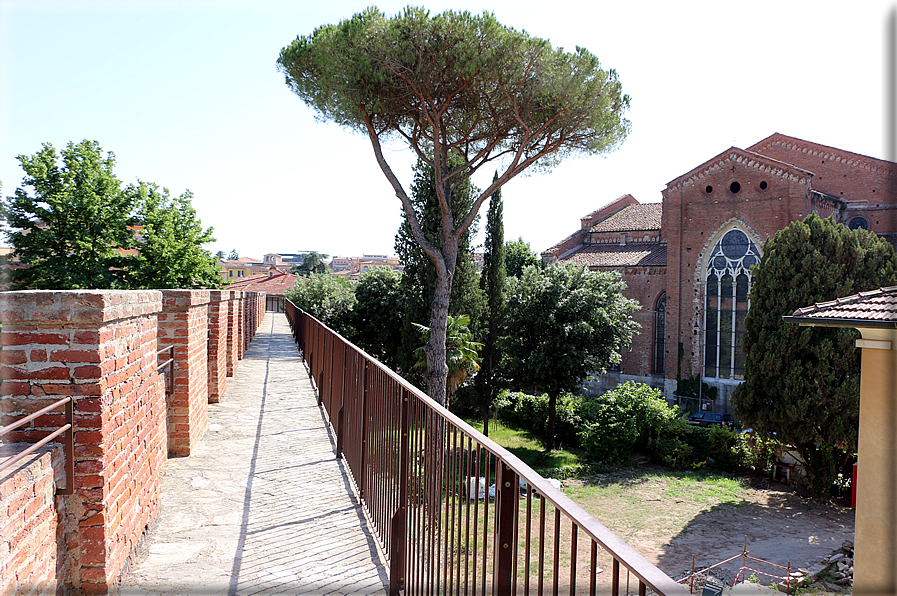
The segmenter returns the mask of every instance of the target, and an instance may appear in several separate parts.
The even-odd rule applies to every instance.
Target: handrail
[[[174,350],[174,345],[168,345],[157,350],[157,373],[163,374],[163,369],[167,369],[167,373],[165,375],[165,392],[166,396],[170,396],[173,391],[173,376]],[[158,358],[165,352],[169,352],[169,357],[162,362],[158,362]]]
[[[661,595],[682,596],[689,592],[511,453],[477,431],[376,360],[286,300],[286,315],[336,436],[338,456],[343,457],[382,548],[390,563],[390,593],[466,592],[472,583],[474,593],[485,593],[489,582],[492,593],[516,593],[520,582],[523,594],[529,593],[531,581],[556,594],[564,581],[573,595],[581,584],[593,595],[598,589],[598,550],[611,559],[610,592],[616,596],[629,587],[621,583],[634,576],[642,596],[649,589]],[[494,504],[482,493],[493,478],[496,484]],[[590,543],[590,553],[581,552]]]
[[[65,405],[65,411],[66,423],[56,430],[17,454],[0,463],[0,471],[5,470],[54,439],[67,432],[67,437],[63,443],[66,484],[65,488],[57,488],[55,495],[72,495],[74,490],[74,437],[73,420],[74,402],[72,396],[67,396],[45,407],[6,426],[0,426],[0,437],[35,420],[48,412]]]

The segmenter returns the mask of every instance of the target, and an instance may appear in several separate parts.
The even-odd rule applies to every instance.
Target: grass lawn
[[[529,433],[508,427],[498,420],[492,420],[489,426],[489,438],[505,448],[523,461],[541,475],[550,477],[557,469],[580,464],[578,452],[563,449],[556,449],[550,452],[546,452],[540,441]],[[482,420],[468,419],[465,421],[480,432],[484,431]]]

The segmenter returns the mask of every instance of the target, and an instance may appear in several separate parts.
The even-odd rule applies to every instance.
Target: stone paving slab
[[[161,509],[122,585],[123,596],[189,594],[241,596],[283,594],[360,595],[388,593],[387,569],[344,469],[344,463],[334,456],[335,445],[283,315],[268,312],[220,402],[209,406],[210,427],[191,457],[171,459],[163,467]]]

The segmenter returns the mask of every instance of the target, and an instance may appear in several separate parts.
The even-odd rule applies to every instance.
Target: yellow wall
[[[897,594],[897,385],[897,330],[871,329],[860,329],[863,338],[856,342],[862,349],[862,369],[860,395],[860,417],[857,480],[857,502],[855,535],[854,594],[858,596]]]

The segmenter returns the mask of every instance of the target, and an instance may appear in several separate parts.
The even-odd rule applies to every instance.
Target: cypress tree
[[[798,479],[798,490],[821,496],[829,494],[834,480],[857,447],[858,432],[860,355],[854,344],[859,332],[846,328],[803,327],[783,321],[782,317],[793,313],[796,309],[897,283],[897,257],[892,246],[873,232],[861,229],[851,230],[829,218],[812,214],[803,221],[794,222],[764,243],[762,260],[752,269],[752,284],[743,345],[745,356],[745,382],[737,387],[732,397],[736,415],[744,424],[764,434],[775,434],[776,438],[796,449],[806,463],[807,478]]]
[[[484,341],[480,370],[476,377],[483,418],[484,434],[488,436],[491,406],[498,392],[497,369],[500,356],[497,345],[504,309],[504,294],[506,278],[503,219],[503,205],[500,189],[491,195],[487,216],[484,258],[484,267],[480,277],[480,287],[485,294],[486,307],[482,327]]]

